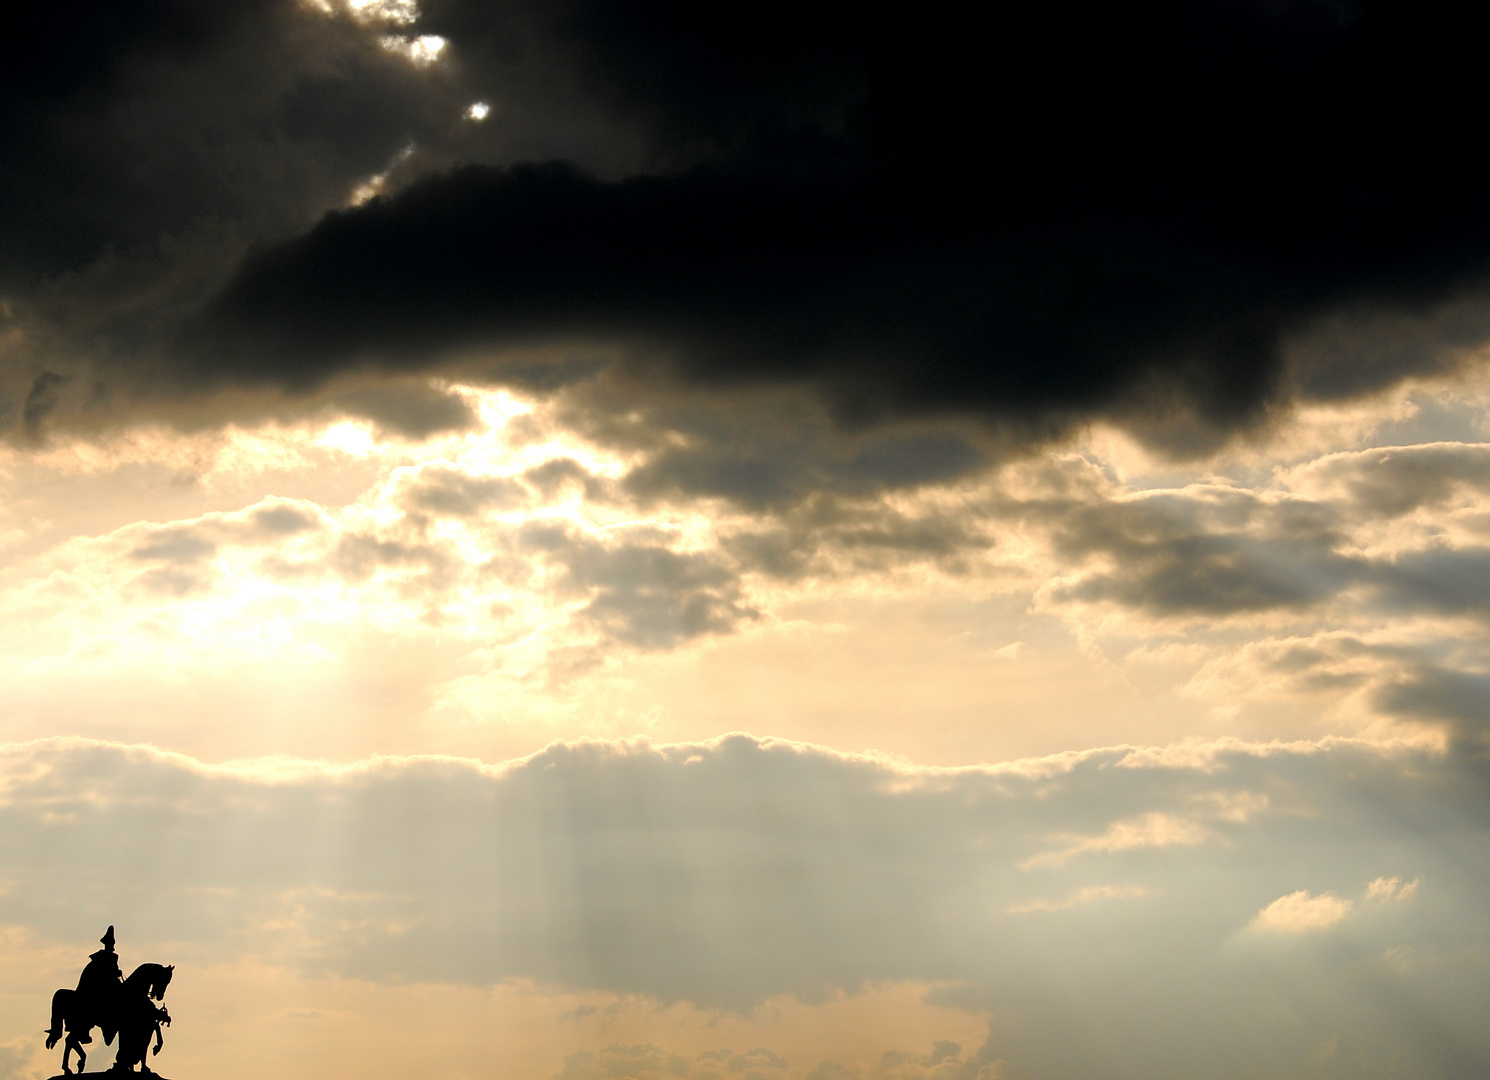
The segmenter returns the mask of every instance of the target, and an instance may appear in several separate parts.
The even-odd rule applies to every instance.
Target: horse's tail
[[[64,1033],[64,1022],[75,991],[67,989],[59,989],[53,994],[50,1027],[46,1032],[47,1038],[46,1049],[51,1050]]]

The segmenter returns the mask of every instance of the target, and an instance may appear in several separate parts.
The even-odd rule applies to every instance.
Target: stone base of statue
[[[48,1080],[121,1080],[125,1077],[132,1077],[136,1080],[168,1080],[158,1072],[153,1071],[146,1073],[121,1069],[106,1068],[99,1070],[92,1070],[82,1073],[75,1072],[55,1075]]]

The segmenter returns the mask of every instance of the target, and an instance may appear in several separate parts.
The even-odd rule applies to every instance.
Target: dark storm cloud
[[[681,5],[432,1],[414,26],[380,25],[285,0],[222,4],[41,5],[8,44],[5,267],[13,284],[83,266],[110,245],[126,250],[222,222],[224,238],[182,295],[208,292],[247,244],[255,251],[187,326],[159,295],[139,295],[87,334],[45,311],[78,366],[96,365],[79,400],[199,391],[232,383],[305,391],[350,368],[416,370],[503,345],[568,344],[553,363],[484,367],[485,374],[545,388],[593,369],[593,347],[710,387],[781,381],[810,387],[858,422],[904,413],[969,413],[1038,439],[1104,414],[1175,450],[1199,450],[1297,393],[1321,399],[1365,393],[1415,372],[1442,372],[1486,336],[1476,289],[1490,257],[1490,216],[1476,184],[1481,14],[1457,4],[1226,3],[1012,7],[973,25],[959,12],[882,13],[813,3],[726,9]],[[1329,349],[1385,310],[1417,338],[1354,363]],[[424,71],[378,43],[383,34],[443,36],[446,59]],[[303,225],[346,199],[354,183],[389,168],[389,197]],[[422,414],[388,421],[415,434],[459,425],[460,417]],[[1283,345],[1339,323],[1294,363]],[[482,125],[459,118],[474,97],[490,100],[492,117]],[[26,385],[40,372],[39,354],[21,353]],[[84,307],[93,287],[80,278],[69,286]]]
[[[43,421],[57,406],[58,389],[69,381],[66,376],[43,370],[34,380],[25,398],[21,413],[23,425],[28,432],[34,433]]]
[[[1046,426],[1107,411],[1126,416],[1151,438],[1194,442],[1256,417],[1286,388],[1281,343],[1324,317],[1361,308],[1425,312],[1476,283],[1490,257],[1490,218],[1473,178],[1478,18],[1450,5],[1237,3],[1007,10],[976,34],[935,17],[891,18],[819,5],[769,5],[746,14],[700,14],[688,7],[566,4],[545,15],[523,6],[434,4],[428,17],[472,63],[525,47],[572,65],[577,85],[648,129],[660,171],[614,180],[561,164],[465,168],[423,180],[391,200],[326,217],[311,233],[250,258],[199,330],[197,375],[309,385],[350,364],[421,365],[456,350],[540,339],[619,341],[705,382],[805,381],[824,390],[842,413],[859,418],[906,411],[961,411]],[[1314,372],[1303,389],[1316,398],[1362,393],[1445,361],[1420,349],[1344,379]]]
[[[378,169],[411,134],[431,126],[429,96],[408,64],[378,45],[375,36],[349,20],[323,17],[294,0],[119,0],[66,0],[18,8],[0,50],[0,138],[7,151],[0,181],[0,285],[24,286],[37,276],[80,268],[106,251],[152,244],[202,218],[240,222],[254,235],[280,235],[344,198],[349,178]]]

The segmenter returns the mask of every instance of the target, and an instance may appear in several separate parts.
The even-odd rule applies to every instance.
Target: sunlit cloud
[[[348,9],[358,20],[366,22],[382,22],[397,25],[411,25],[418,21],[420,12],[417,0],[346,0]]]
[[[1332,929],[1346,918],[1353,906],[1352,901],[1330,893],[1312,895],[1306,890],[1300,890],[1278,898],[1261,910],[1249,925],[1256,930],[1276,933],[1293,934],[1316,932]]]
[[[1369,883],[1366,890],[1366,899],[1373,902],[1392,903],[1409,900],[1417,894],[1420,883],[1419,878],[1405,883],[1399,877],[1379,877]]]
[[[1068,846],[1030,858],[1020,865],[1024,868],[1058,867],[1081,855],[1114,853],[1146,848],[1162,848],[1176,845],[1191,846],[1205,842],[1211,835],[1210,831],[1196,821],[1157,812],[1132,819],[1115,822],[1100,835],[1074,839]]]
[[[440,59],[448,43],[446,39],[437,35],[420,35],[416,37],[407,37],[396,35],[385,35],[378,40],[383,48],[406,58],[417,67],[427,67]]]

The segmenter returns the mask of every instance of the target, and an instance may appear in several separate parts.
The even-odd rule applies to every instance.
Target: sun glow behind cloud
[[[1436,442],[1386,449],[1331,449],[1255,481],[1209,476],[1161,488],[1101,456],[1101,440],[953,483],[850,494],[812,509],[753,509],[638,483],[668,462],[681,435],[638,446],[573,427],[566,403],[443,383],[434,389],[474,418],[465,426],[413,440],[382,435],[375,421],[345,416],[196,436],[142,431],[107,442],[71,442],[5,462],[20,495],[6,528],[13,550],[1,600],[11,630],[5,658],[21,701],[64,703],[82,688],[126,681],[152,694],[214,671],[225,687],[274,667],[279,685],[321,695],[394,649],[426,674],[402,673],[398,710],[417,707],[438,730],[475,752],[519,752],[553,736],[641,729],[691,736],[711,709],[750,711],[750,702],[691,700],[680,685],[658,713],[656,688],[693,668],[768,664],[778,648],[830,657],[838,647],[926,649],[920,628],[885,637],[879,610],[943,625],[943,643],[922,659],[971,691],[992,703],[1052,664],[1076,671],[1119,712],[1125,697],[1176,717],[1132,731],[1137,741],[1165,741],[1195,733],[1194,709],[1216,709],[1211,733],[1384,732],[1432,714],[1389,707],[1452,666],[1480,625],[1443,590],[1480,564],[1490,461],[1479,444]],[[57,484],[113,489],[117,501],[90,512],[73,505],[49,527]],[[1059,749],[1017,724],[983,755]],[[950,675],[974,653],[1000,665],[1007,689]],[[929,745],[886,728],[882,748],[935,757]],[[1081,737],[1045,708],[1060,741]],[[807,725],[792,733],[822,741],[831,729]],[[1444,479],[1428,488],[1416,479],[1426,468]]]
[[[1040,970],[1088,963],[1046,934],[1142,934],[1215,910],[1200,936],[1237,963],[1300,965],[1320,994],[1329,981],[1299,949],[1344,935],[1365,943],[1360,963],[1416,973],[1432,943],[1417,922],[1432,904],[1458,906],[1473,882],[1371,829],[1345,776],[1370,764],[1407,801],[1454,783],[1454,747],[1474,745],[1479,616],[1446,587],[1481,565],[1490,468],[1481,443],[1401,439],[1402,404],[1384,401],[1378,423],[1262,471],[1255,447],[1194,474],[1123,451],[1108,433],[937,483],[862,482],[853,471],[879,459],[872,436],[798,446],[788,465],[850,476],[836,495],[751,501],[698,490],[692,467],[711,447],[687,418],[597,423],[582,393],[527,396],[444,380],[406,391],[435,429],[401,435],[384,399],[340,389],[307,418],[192,434],[145,428],[6,455],[8,561],[0,580],[7,729],[16,744],[64,729],[105,743],[15,745],[6,784],[5,805],[50,836],[135,797],[87,772],[100,753],[213,820],[215,800],[263,807],[299,792],[385,789],[420,802],[554,768],[573,771],[573,791],[656,792],[649,874],[685,874],[684,955],[707,958],[779,904],[772,926],[852,908],[826,877],[801,894],[767,872],[745,908],[717,907],[697,869],[750,878],[755,840],[663,835],[660,823],[716,813],[745,828],[730,800],[765,791],[778,819],[795,769],[811,772],[794,837],[864,821],[832,850],[887,851],[878,825],[951,800],[906,835],[963,836],[943,866],[907,849],[905,866],[854,892],[887,903],[835,973],[786,977],[791,964],[719,958],[666,973],[627,953],[539,957],[513,938],[483,977],[440,969],[464,950],[438,933],[484,935],[476,915],[412,893],[402,870],[376,881],[322,874],[259,885],[172,873],[185,900],[203,889],[286,999],[356,1002],[316,1023],[361,1025],[386,1006],[384,980],[415,978],[450,1009],[545,1017],[511,1051],[531,1076],[552,1073],[591,1014],[614,1018],[570,1069],[707,1076],[724,1042],[658,1032],[658,1014],[695,1028],[757,1025],[741,1067],[793,1079],[857,1046],[806,1036],[826,1019],[921,994],[904,1027],[852,1068],[887,1076],[888,1050],[909,1080],[997,1073],[1001,1057],[1051,1053],[1039,1024],[982,1044],[989,1014],[1009,1015]],[[301,811],[295,839],[258,825],[267,852],[343,850],[359,819]],[[873,940],[957,914],[962,930],[924,943],[923,957],[855,967]],[[954,960],[985,932],[990,956],[1012,946],[979,919],[1010,920],[1019,993]],[[711,1014],[705,984],[670,984],[708,969],[764,980],[743,1014]],[[502,873],[549,889],[548,942],[557,949],[562,871],[511,866]],[[1310,870],[1317,848],[1359,826],[1357,853],[1326,875]],[[639,919],[642,878],[611,878],[623,907],[578,918]],[[852,777],[864,801],[828,814],[812,794]],[[27,785],[71,770],[89,794],[55,798]],[[576,844],[558,818],[530,824],[544,851]],[[941,915],[906,914],[929,900],[898,877],[941,881]],[[410,819],[443,829],[481,815],[444,807]],[[777,733],[799,742],[716,741],[730,727]],[[1266,881],[1243,872],[1249,850],[1282,861]],[[516,851],[499,835],[460,842],[460,850]],[[615,941],[649,941],[661,928],[630,923]],[[997,827],[964,817],[983,804],[1004,807]],[[176,758],[119,747],[144,741],[186,752]],[[869,873],[819,852],[801,864]],[[184,922],[160,939],[200,950]],[[553,738],[602,740],[538,754]],[[489,991],[438,990],[487,978]],[[1176,967],[1166,980],[1216,977]],[[1293,829],[1323,829],[1300,848]]]

